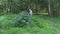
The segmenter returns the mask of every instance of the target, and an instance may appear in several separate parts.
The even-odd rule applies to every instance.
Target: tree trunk
[[[50,0],[48,0],[48,13],[51,17],[51,11],[50,4]]]
[[[59,5],[58,0],[55,1],[49,0],[48,8],[49,10],[49,15],[53,17],[56,17],[60,15],[59,13],[60,13]]]

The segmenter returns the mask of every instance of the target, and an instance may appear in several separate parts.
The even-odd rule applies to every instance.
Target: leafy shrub
[[[0,28],[4,28],[13,27],[14,25],[14,23],[16,15],[14,13],[13,15],[9,14],[10,15],[4,15],[0,16]]]
[[[30,18],[28,13],[26,12],[23,12],[19,13],[16,19],[15,27],[16,26],[21,26],[21,27],[29,25],[30,21]]]

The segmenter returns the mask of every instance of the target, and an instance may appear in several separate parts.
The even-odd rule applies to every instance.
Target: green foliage
[[[57,34],[59,32],[56,31],[52,31],[56,29],[51,29],[47,30],[38,28],[39,27],[32,28],[32,29],[28,27],[29,28],[15,28],[5,29],[7,30],[2,29],[0,30],[0,34]]]
[[[46,23],[40,19],[43,19],[38,17],[40,16],[33,16],[32,21],[33,19],[33,25],[40,28],[48,28],[48,27],[47,23]]]
[[[30,22],[29,19],[30,18],[28,13],[26,12],[22,12],[18,14],[16,20],[16,26],[21,26],[22,27],[30,24],[28,23]]]
[[[6,28],[13,27],[14,26],[14,22],[16,15],[10,15],[7,14],[0,16],[0,27],[2,28]]]
[[[47,7],[48,5],[46,1],[44,0],[2,0],[4,1],[0,1],[2,2],[2,7],[3,5],[4,10],[6,10],[10,9],[10,12],[15,13],[19,13],[20,11],[27,10],[30,8],[35,12],[36,10],[40,11],[38,10],[43,9]]]
[[[28,34],[26,33],[33,34],[37,34],[35,33],[40,34],[56,34],[60,33],[60,20],[59,22],[60,19],[56,17],[56,18],[45,16],[33,15],[32,20],[33,20],[32,25],[36,26],[32,28],[30,27],[26,27],[28,26],[21,28],[23,27],[18,28],[20,27],[14,27],[15,19],[17,15],[15,14],[7,14],[9,15],[4,15],[0,16],[0,34]],[[58,25],[52,25],[56,23]],[[21,13],[20,12],[20,14],[21,14]],[[18,15],[19,15],[19,14],[18,13]]]

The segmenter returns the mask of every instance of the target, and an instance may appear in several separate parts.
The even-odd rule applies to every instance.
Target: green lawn
[[[16,14],[8,14],[10,15],[6,15],[0,16],[0,34],[60,34],[60,18],[58,17],[51,17],[45,16],[35,15],[34,14],[32,18],[33,22],[32,22],[35,27],[31,28],[32,27],[13,27],[13,24],[15,20],[16,16]]]

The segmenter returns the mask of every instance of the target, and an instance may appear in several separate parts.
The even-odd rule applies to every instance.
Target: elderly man
[[[29,14],[31,18],[32,16],[32,11],[33,10],[29,9]]]
[[[32,26],[32,15],[33,13],[31,9],[29,9],[29,17],[28,22],[29,20],[29,26],[33,27]]]

